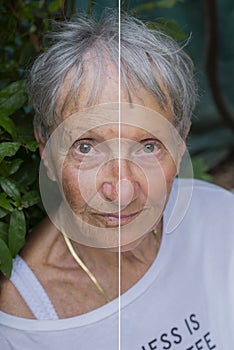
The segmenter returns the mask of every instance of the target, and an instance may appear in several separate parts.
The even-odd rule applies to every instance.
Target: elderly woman
[[[3,279],[1,291],[0,333],[1,349],[59,350],[122,349],[126,350],[179,349],[212,349],[229,350],[234,348],[234,291],[233,276],[234,268],[233,249],[234,245],[233,198],[232,194],[218,187],[189,179],[181,179],[181,167],[192,173],[185,144],[196,99],[196,91],[191,60],[172,39],[127,16],[122,16],[120,26],[116,17],[109,13],[98,22],[85,18],[74,18],[71,22],[59,24],[52,34],[53,45],[35,61],[29,76],[29,96],[35,111],[35,134],[38,141],[43,162],[40,173],[42,198],[49,216],[29,234],[26,245],[14,261],[11,280]],[[187,160],[185,166],[180,166],[183,154]],[[54,190],[50,191],[52,181]]]

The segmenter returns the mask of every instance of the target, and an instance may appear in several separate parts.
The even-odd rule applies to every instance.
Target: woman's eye
[[[156,142],[157,141],[153,141],[151,142],[147,142],[143,143],[143,152],[146,153],[150,154],[153,153],[157,153],[161,150],[161,146],[159,142],[158,141]]]
[[[84,154],[88,154],[92,149],[92,145],[88,143],[82,143],[77,145],[77,149],[80,153]]]
[[[155,150],[155,144],[151,143],[148,143],[144,145],[143,150],[145,153],[153,153]]]

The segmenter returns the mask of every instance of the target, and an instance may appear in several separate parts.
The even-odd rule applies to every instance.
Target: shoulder
[[[166,210],[166,214],[165,216],[167,223],[166,229],[168,233],[172,231],[181,224],[190,230],[199,229],[203,232],[206,230],[211,231],[223,232],[225,231],[230,233],[234,231],[234,197],[233,193],[215,185],[203,181],[191,179],[176,179],[174,183]]]
[[[213,273],[220,274],[228,283],[228,287],[234,291],[233,281],[229,283],[229,278],[227,274],[234,270],[233,248],[234,244],[234,197],[232,193],[218,186],[198,180],[182,180],[180,186],[176,181],[172,193],[171,208],[169,220],[166,227],[167,233],[176,233],[171,235],[174,240],[174,244],[176,252],[181,252],[187,256],[187,260],[196,259],[196,266],[200,266],[201,270],[208,271],[214,277]],[[178,192],[183,193],[178,195]]]
[[[191,202],[192,206],[196,208],[204,213],[212,213],[213,218],[216,215],[220,217],[221,214],[229,215],[231,219],[233,217],[234,203],[234,196],[232,192],[213,184],[198,180],[194,180],[192,195],[192,200]]]
[[[20,254],[24,260],[30,267],[36,267],[38,271],[42,266],[46,255],[50,249],[56,239],[56,230],[46,217],[37,227],[33,229],[30,233],[27,238],[26,244],[21,251]],[[2,274],[0,277],[0,310],[6,313],[17,316],[21,317],[30,318],[35,318],[22,297],[10,279],[6,279]],[[17,259],[13,259],[13,267],[12,274],[13,270],[18,277],[18,278],[22,278],[22,274],[19,273],[19,265],[15,264]]]
[[[227,245],[233,246],[234,242],[234,197],[233,193],[213,184],[198,180],[194,180],[193,183],[191,193],[191,197],[186,209],[185,214],[182,221],[188,232],[194,233],[198,239],[199,235],[202,240],[207,240],[220,247],[224,246],[224,250],[229,249]],[[186,180],[183,184],[187,187]]]
[[[234,195],[232,192],[225,189],[219,186],[212,183],[207,182],[200,180],[194,179],[193,182],[193,186],[194,190],[202,193],[217,194],[225,196],[226,198],[230,198],[232,200],[234,199]],[[185,179],[184,181],[186,181]]]
[[[6,278],[2,276],[0,280],[0,311],[2,311],[9,314],[21,317],[30,318],[34,318],[33,314],[31,312],[23,299],[20,295],[11,281]]]
[[[190,202],[192,208],[196,207],[201,210],[218,209],[222,211],[224,210],[233,211],[234,207],[234,193],[214,184],[199,180],[193,179],[194,180],[186,179],[181,179],[179,186],[177,181],[176,187],[178,188],[180,186],[183,190],[187,191]]]

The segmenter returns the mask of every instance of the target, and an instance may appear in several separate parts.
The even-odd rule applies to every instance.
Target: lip
[[[141,212],[142,211],[138,211],[130,214],[120,214],[119,216],[119,213],[95,213],[94,215],[104,219],[105,223],[108,227],[116,227],[125,225],[129,223],[135,219]]]

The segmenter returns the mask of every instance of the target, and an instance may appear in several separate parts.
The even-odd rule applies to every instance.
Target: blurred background
[[[74,14],[81,11],[89,14],[99,16],[105,8],[118,8],[118,2],[110,0],[62,0],[42,0],[38,1],[22,0],[0,0],[0,70],[1,74],[0,91],[0,269],[6,276],[10,275],[12,259],[24,244],[26,232],[40,220],[44,214],[38,188],[38,168],[40,159],[37,144],[34,138],[32,129],[33,111],[28,103],[24,80],[27,69],[38,54],[45,49],[44,34],[52,27],[52,20],[67,20]],[[234,2],[230,0],[159,0],[155,1],[131,0],[122,0],[121,9],[145,21],[147,25],[156,27],[170,35],[183,45],[190,38],[185,48],[194,61],[199,89],[199,99],[193,119],[193,126],[187,142],[192,157],[195,177],[218,184],[233,192],[234,186],[234,43],[233,37],[234,29]]]

